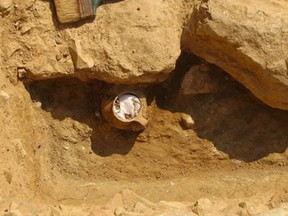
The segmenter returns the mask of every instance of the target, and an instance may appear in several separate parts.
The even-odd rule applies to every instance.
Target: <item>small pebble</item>
[[[62,59],[63,55],[60,53],[56,55],[56,60],[59,61]]]
[[[184,129],[192,129],[194,127],[195,123],[191,116],[187,114],[183,113],[181,115],[181,119],[180,123],[183,128],[184,126]]]
[[[244,202],[240,202],[239,205],[239,207],[243,208],[247,208],[247,204]]]
[[[19,31],[21,31],[21,35],[22,35],[26,34],[30,32],[31,28],[30,26],[22,26],[21,30]]]
[[[63,56],[65,59],[68,55],[69,57],[69,51],[66,50],[63,54]]]
[[[41,108],[42,107],[42,103],[38,101],[34,103],[35,108]]]
[[[120,216],[124,214],[125,212],[124,208],[123,207],[119,207],[115,209],[114,214],[116,216]]]
[[[10,97],[9,94],[4,91],[1,90],[0,92],[0,96],[6,100],[9,100]]]
[[[6,171],[4,172],[3,173],[3,174],[7,182],[7,183],[11,184],[12,180],[12,176],[11,172]]]
[[[25,77],[25,73],[26,75],[27,73],[26,69],[22,68],[20,68],[17,70],[17,74],[18,78],[24,78]]]
[[[55,43],[58,44],[62,44],[62,41],[60,37],[56,37],[55,39]]]

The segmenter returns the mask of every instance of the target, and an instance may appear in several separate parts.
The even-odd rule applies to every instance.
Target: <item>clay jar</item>
[[[144,130],[148,123],[148,121],[146,117],[147,113],[147,104],[145,96],[141,92],[133,91],[121,91],[120,93],[116,91],[117,92],[107,94],[102,100],[101,103],[101,110],[102,114],[106,121],[107,121],[114,127],[119,129],[135,131],[139,131]],[[130,117],[131,118],[124,118],[120,116],[119,115],[116,111],[115,107],[119,106],[119,98],[120,98],[127,95],[128,96],[135,97],[135,98],[138,103],[140,102],[140,107],[137,111],[135,115]]]

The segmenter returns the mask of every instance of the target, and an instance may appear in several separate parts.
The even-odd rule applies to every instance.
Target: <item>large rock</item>
[[[179,56],[180,52],[181,22],[176,13],[179,6],[172,1],[152,0],[126,0],[112,4],[106,4],[99,7],[97,13],[97,19],[93,22],[74,29],[67,29],[64,34],[68,41],[71,38],[80,42],[84,54],[94,59],[94,65],[90,69],[89,67],[80,69],[76,68],[76,75],[82,78],[95,78],[109,82],[118,83],[152,82],[164,80],[174,68],[176,61]]]
[[[260,99],[266,103],[274,107],[288,110],[288,45],[287,41],[288,35],[288,2],[283,0],[261,0],[257,1],[249,0],[242,1],[234,0],[210,0],[203,1],[194,7],[190,21],[183,35],[183,48],[219,66],[225,70],[250,90]]]
[[[202,64],[198,65],[193,65],[185,75],[181,84],[180,93],[183,95],[191,95],[198,94],[213,93],[221,90],[224,86],[226,80],[225,79],[219,72],[220,71],[210,65]]]
[[[112,83],[145,83],[163,81],[173,69],[181,51],[180,45],[182,30],[182,24],[188,11],[184,6],[185,0],[177,2],[173,0],[130,0],[110,2],[105,0],[98,8],[96,19],[87,20],[65,25],[59,24],[51,6],[52,1],[35,1],[32,6],[27,7],[26,1],[15,0],[17,4],[13,20],[9,18],[4,21],[3,25],[11,26],[11,34],[3,33],[1,40],[8,44],[4,48],[4,60],[8,68],[12,71],[19,67],[24,76],[36,79],[49,79],[59,77],[74,76],[84,79],[98,79]]]

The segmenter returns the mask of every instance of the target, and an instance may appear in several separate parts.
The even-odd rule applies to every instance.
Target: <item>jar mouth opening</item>
[[[126,92],[121,94],[116,97],[115,98],[113,102],[113,106],[112,108],[114,116],[121,121],[126,122],[130,122],[134,120],[140,113],[142,106],[141,100],[140,99],[136,94],[128,92]]]

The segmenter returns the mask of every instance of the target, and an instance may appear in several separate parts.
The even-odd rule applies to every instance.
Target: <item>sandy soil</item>
[[[2,77],[1,96],[1,153],[1,193],[3,210],[14,200],[29,200],[34,203],[63,203],[67,205],[93,204],[104,205],[115,194],[126,188],[155,203],[161,200],[171,201],[193,202],[203,197],[218,200],[229,200],[235,202],[254,200],[269,203],[275,194],[281,194],[272,202],[281,203],[287,201],[287,129],[286,124],[288,117],[287,112],[273,109],[263,104],[244,88],[219,69],[214,70],[223,81],[223,88],[216,93],[182,97],[178,92],[181,78],[187,69],[198,61],[193,57],[185,55],[178,61],[178,67],[167,82],[152,86],[142,86],[138,88],[147,94],[149,123],[147,129],[142,132],[127,132],[114,129],[99,116],[101,98],[112,86],[98,81],[82,82],[76,79],[60,79],[41,81],[24,80],[11,84],[9,79]],[[191,115],[196,123],[194,129],[185,129],[181,123],[181,117],[183,113]]]
[[[240,85],[223,72],[218,71],[219,77],[223,78],[224,89],[216,93],[183,97],[176,92],[179,87],[177,80],[189,65],[184,63],[190,58],[184,57],[181,61],[174,75],[166,83],[150,87],[144,86],[141,89],[148,94],[149,114],[150,124],[145,131],[139,133],[122,131],[113,128],[101,118],[95,116],[99,111],[99,105],[101,97],[112,86],[96,81],[85,83],[75,79],[60,79],[44,81],[25,81],[25,87],[31,98],[31,102],[35,108],[31,111],[37,116],[41,138],[34,150],[35,163],[37,164],[37,192],[40,196],[66,202],[80,200],[105,202],[115,193],[124,188],[128,188],[153,201],[168,200],[185,201],[202,197],[217,197],[227,199],[236,199],[245,198],[257,195],[262,196],[271,196],[278,191],[284,190],[287,183],[285,176],[287,157],[286,147],[287,139],[287,127],[285,127],[288,117],[287,112],[272,109],[263,104]],[[186,129],[181,126],[181,112],[191,115],[195,122],[195,129]]]
[[[1,61],[0,86],[0,153],[0,211],[8,214],[14,202],[36,203],[36,208],[43,205],[93,206],[103,206],[116,194],[125,189],[132,191],[144,198],[156,203],[162,200],[192,203],[204,197],[214,200],[224,200],[228,203],[252,202],[256,200],[260,203],[277,205],[288,201],[287,189],[288,181],[288,153],[287,149],[288,135],[288,112],[270,108],[257,99],[246,89],[221,70],[215,67],[215,73],[218,79],[222,80],[223,86],[217,93],[184,96],[179,93],[180,84],[185,73],[193,65],[202,61],[194,56],[183,54],[179,59],[175,70],[167,81],[161,84],[136,86],[138,90],[147,94],[149,126],[142,132],[130,132],[114,129],[101,117],[100,108],[101,99],[113,85],[98,81],[85,82],[72,78],[63,78],[41,81],[26,79],[17,79],[16,70],[13,66]],[[191,115],[195,122],[194,129],[186,129],[181,122],[183,114]],[[12,54],[16,61],[22,58],[19,52]],[[6,30],[11,30],[13,26],[8,26]]]

